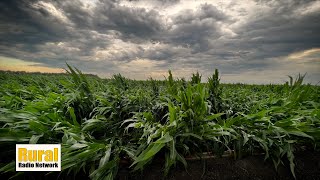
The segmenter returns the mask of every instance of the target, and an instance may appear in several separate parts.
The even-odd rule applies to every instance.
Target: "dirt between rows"
[[[124,169],[119,169],[119,180],[125,180],[129,179],[140,180],[160,180],[164,179],[173,180],[196,180],[200,179],[209,180],[231,180],[235,179],[242,180],[287,180],[294,179],[291,173],[288,162],[284,162],[286,166],[280,164],[277,171],[271,161],[264,161],[264,155],[259,155],[257,156],[251,156],[245,157],[239,160],[235,160],[232,158],[220,158],[208,159],[201,161],[188,161],[188,166],[187,171],[182,165],[178,165],[170,171],[167,177],[163,177],[163,163],[152,163],[142,172],[134,174],[130,174]],[[320,152],[302,152],[300,153],[296,153],[295,161],[296,165],[295,169],[296,179],[307,180],[320,180]]]
[[[278,170],[275,170],[273,163],[268,160],[264,161],[264,155],[257,155],[253,156],[248,156],[238,160],[229,157],[217,158],[211,158],[203,160],[196,160],[188,161],[188,166],[187,170],[180,164],[178,164],[172,168],[167,177],[163,176],[164,161],[160,159],[154,159],[152,163],[145,168],[144,171],[132,173],[126,166],[122,165],[119,169],[118,176],[116,179],[121,180],[197,180],[201,179],[208,180],[234,180],[232,179],[241,180],[287,180],[294,179],[290,171],[288,162],[284,162],[286,165],[279,165]],[[296,168],[295,166],[296,179],[300,180],[320,180],[320,152],[318,151],[295,152],[295,160]],[[28,179],[32,180],[41,179],[88,179],[88,174],[80,171],[76,176],[56,173],[52,173],[48,175],[44,172],[26,172],[22,175],[12,179]],[[0,174],[1,179],[7,179],[15,174]]]

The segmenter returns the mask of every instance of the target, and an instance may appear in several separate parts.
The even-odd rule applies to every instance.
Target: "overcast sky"
[[[215,68],[220,69],[222,82],[263,83],[282,83],[288,79],[286,75],[296,75],[300,73],[307,73],[307,81],[316,84],[320,82],[320,1],[298,0],[259,1],[241,0],[214,0],[210,1],[192,0],[65,0],[49,1],[45,0],[0,0],[0,70],[15,70],[53,72],[59,72],[66,67],[66,62],[87,73],[97,74],[102,77],[109,77],[113,74],[120,73],[130,78],[137,79],[146,79],[150,77],[161,79],[166,76],[168,69],[172,70],[175,77],[190,77],[192,73],[199,71],[205,78],[211,74]]]

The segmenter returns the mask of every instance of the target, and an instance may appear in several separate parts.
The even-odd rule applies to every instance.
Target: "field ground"
[[[201,179],[216,180],[234,179],[249,180],[267,180],[271,179],[284,180],[288,180],[293,179],[289,168],[285,166],[279,166],[277,171],[274,168],[272,162],[268,161],[264,161],[264,156],[250,156],[237,160],[230,158],[223,158],[211,159],[203,161],[193,161],[188,163],[187,171],[181,166],[176,168],[170,173],[166,179],[173,180]],[[303,152],[297,154],[296,159],[297,164],[296,169],[296,175],[297,179],[312,180],[320,179],[320,152]],[[141,176],[137,175],[134,179],[151,179],[158,180],[163,179],[161,168],[163,168],[160,163],[156,163],[146,169],[146,170]],[[133,175],[122,176],[127,173],[123,172],[121,177],[121,170],[119,179],[132,179]]]
[[[123,180],[160,180],[164,179],[173,180],[196,180],[200,179],[209,180],[229,180],[233,179],[246,180],[269,180],[273,179],[278,180],[289,180],[293,179],[289,168],[281,164],[276,171],[271,161],[264,161],[264,156],[249,156],[235,161],[233,158],[221,158],[209,159],[202,161],[189,161],[187,171],[183,166],[179,165],[172,170],[167,177],[163,177],[163,161],[159,160],[156,160],[142,172],[130,173],[130,170],[126,167],[120,166],[120,168],[116,179]],[[297,164],[296,169],[296,175],[297,179],[310,180],[316,180],[320,179],[320,152],[304,151],[296,154],[296,160]],[[87,174],[80,173],[75,176],[61,176],[57,173],[47,175],[44,173],[39,172],[35,173],[26,173],[18,178],[14,179],[28,179],[32,180],[41,179],[58,179],[59,176],[62,179],[74,179],[85,178]],[[13,174],[9,173],[1,177],[4,179],[10,178]]]

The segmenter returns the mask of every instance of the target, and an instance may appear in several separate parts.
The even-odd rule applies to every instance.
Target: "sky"
[[[102,77],[110,77],[114,74],[120,73],[125,76],[132,79],[164,79],[169,69],[173,72],[174,77],[189,79],[193,73],[197,72],[201,73],[204,80],[213,73],[216,68],[220,71],[222,83],[283,83],[288,80],[288,75],[295,76],[306,73],[306,82],[320,85],[320,1],[302,0],[280,0],[276,1],[264,0],[257,1],[251,0],[135,0],[0,0],[0,70],[52,72],[62,72],[66,66],[66,62],[86,73],[96,74]]]

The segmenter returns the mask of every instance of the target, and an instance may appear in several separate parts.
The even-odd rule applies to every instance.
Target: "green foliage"
[[[167,79],[166,77],[166,82],[168,94],[172,96],[176,95],[178,91],[178,84],[173,78],[173,76],[171,70],[168,71],[169,75]]]
[[[154,97],[158,97],[160,92],[159,85],[158,86],[157,81],[151,78],[150,77],[151,85],[152,92],[154,96]]]
[[[190,83],[193,84],[197,84],[201,83],[201,77],[202,77],[199,73],[198,71],[196,74],[192,74],[191,81]]]
[[[25,74],[0,72],[0,147],[3,152],[0,157],[1,165],[0,171],[4,173],[15,172],[14,165],[15,154],[12,150],[17,143],[57,143],[62,144],[62,174],[77,174],[81,173],[92,179],[115,179],[122,162],[126,160],[132,170],[143,170],[156,158],[164,159],[164,175],[168,174],[172,166],[179,164],[187,166],[185,157],[198,155],[207,152],[222,156],[224,151],[234,152],[234,157],[239,158],[257,153],[264,153],[266,159],[272,160],[276,169],[282,163],[288,162],[288,167],[295,178],[295,152],[302,146],[319,148],[320,136],[320,87],[303,84],[304,75],[298,75],[295,81],[291,76],[288,83],[281,85],[264,85],[220,84],[218,69],[208,79],[208,84],[201,83],[201,76],[198,72],[192,76],[191,81],[187,82],[184,78],[175,80],[170,70],[165,81],[154,80],[138,81],[128,79],[119,74],[110,79],[100,79],[94,76],[85,75],[77,69],[68,65],[68,74]]]
[[[113,81],[114,83],[117,87],[122,89],[123,90],[127,90],[129,88],[128,81],[130,80],[128,80],[123,76],[120,74],[117,74],[113,75]]]
[[[210,77],[208,79],[208,87],[210,95],[209,100],[212,106],[213,112],[218,113],[222,111],[221,106],[222,106],[221,97],[222,91],[220,85],[219,73],[217,69],[216,68],[214,74]]]

